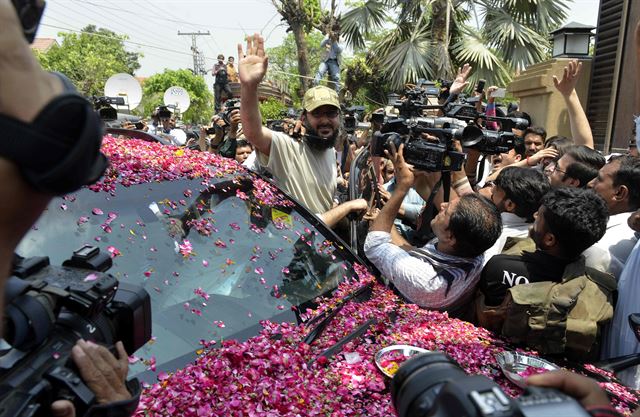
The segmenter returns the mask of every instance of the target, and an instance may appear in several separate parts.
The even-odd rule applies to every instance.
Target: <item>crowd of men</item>
[[[268,69],[262,36],[248,37],[246,50],[239,46],[239,79],[242,85],[240,103],[218,108],[209,128],[203,128],[193,144],[205,151],[222,153],[253,169],[265,170],[275,182],[329,225],[337,227],[348,213],[361,213],[370,224],[363,252],[402,296],[422,307],[447,311],[452,315],[467,318],[543,351],[593,359],[598,355],[606,358],[639,351],[638,345],[625,322],[629,313],[637,313],[640,216],[640,162],[634,142],[627,155],[605,155],[595,151],[592,135],[574,86],[581,72],[579,63],[569,63],[562,77],[553,83],[565,99],[573,137],[548,137],[542,127],[515,128],[514,148],[491,157],[490,163],[468,148],[466,165],[451,174],[450,191],[440,186],[443,173],[419,171],[405,161],[405,145],[390,146],[383,161],[373,160],[380,183],[381,207],[371,206],[367,200],[335,200],[354,154],[366,150],[370,136],[362,135],[353,143],[343,142],[341,106],[335,90],[317,85],[305,92],[301,118],[283,132],[269,129],[262,124],[257,90]],[[5,24],[2,40],[8,48],[0,49],[0,62],[4,63],[0,78],[7,89],[0,89],[0,113],[19,122],[26,133],[34,123],[48,123],[39,114],[69,98],[70,83],[63,77],[43,72],[29,51],[10,3],[1,1],[0,18]],[[7,197],[0,223],[4,252],[0,260],[6,276],[17,243],[42,211],[63,180],[53,177],[48,189],[42,189],[41,168],[25,163],[24,155],[8,152],[12,159],[0,158],[4,181],[0,193]],[[74,348],[73,357],[101,404],[116,404],[114,415],[131,415],[140,391],[125,385],[127,359],[122,344],[118,344],[118,360],[104,348],[81,340]],[[575,375],[556,374],[532,379],[532,383],[555,386],[601,405],[609,403],[605,394]],[[82,170],[74,187],[95,181],[106,168],[96,142],[91,154],[94,163]],[[160,108],[154,129],[179,141],[170,116]],[[461,94],[472,68],[463,66],[447,91],[449,97]],[[73,404],[61,400],[53,409],[55,415],[73,415]],[[428,222],[427,243],[407,232],[421,229]],[[638,386],[639,376],[635,373],[624,379],[628,384]],[[490,113],[494,104],[489,96],[485,111]],[[515,118],[528,118],[524,112],[511,114]],[[72,147],[65,138],[52,138]],[[13,100],[19,90],[24,101]]]
[[[179,142],[235,159],[242,165],[272,177],[275,182],[331,227],[340,232],[349,213],[369,222],[363,254],[406,299],[424,308],[437,309],[477,323],[546,353],[567,355],[582,360],[619,356],[640,351],[625,318],[636,309],[633,300],[638,296],[633,269],[640,257],[638,239],[640,211],[640,160],[633,140],[626,155],[604,155],[594,149],[594,140],[575,88],[581,72],[581,63],[570,61],[561,76],[552,78],[554,86],[565,100],[572,137],[551,136],[524,111],[511,109],[510,117],[528,122],[523,126],[513,126],[514,143],[507,151],[486,156],[474,148],[455,148],[466,153],[466,164],[452,173],[449,194],[444,191],[441,172],[419,171],[405,162],[405,144],[387,149],[386,158],[370,158],[377,176],[376,205],[364,199],[348,200],[344,192],[352,159],[370,145],[374,131],[380,129],[380,118],[372,118],[368,128],[346,139],[343,109],[334,88],[314,86],[304,93],[302,115],[273,130],[262,124],[257,91],[268,70],[262,37],[249,37],[246,48],[238,47],[239,65],[237,72],[231,59],[225,64],[221,55],[214,71],[224,76],[216,92],[216,111],[210,126],[200,129],[198,138],[187,140],[176,134],[166,117],[160,117],[155,132],[181,138]],[[445,102],[462,94],[473,68],[465,64],[440,100]],[[490,117],[497,114],[493,86],[477,93],[476,108]],[[240,100],[229,99],[223,104],[218,95],[228,91],[228,71],[242,84]],[[536,307],[538,312],[528,319],[537,320],[539,328],[534,329],[518,311]],[[640,378],[635,369],[626,376],[627,383],[638,387]],[[327,51],[339,53],[335,39],[326,39]],[[498,122],[485,122],[482,129],[499,130]],[[561,311],[560,320],[549,319],[548,311]],[[376,110],[387,117],[395,117],[391,108]],[[431,135],[423,135],[425,141],[437,140]],[[573,300],[570,309],[564,296]],[[528,328],[526,337],[517,332]]]
[[[281,187],[333,227],[349,213],[361,213],[370,223],[364,246],[365,255],[406,299],[425,308],[438,309],[478,323],[549,354],[556,353],[582,359],[606,358],[640,351],[635,337],[623,338],[631,332],[625,317],[634,311],[636,298],[633,267],[640,256],[638,238],[640,210],[640,160],[632,147],[625,155],[604,155],[594,149],[593,137],[575,89],[582,68],[572,60],[553,84],[565,99],[573,137],[551,137],[522,110],[509,115],[534,122],[525,128],[516,127],[514,148],[485,159],[476,150],[466,148],[467,164],[452,175],[449,201],[444,201],[444,189],[437,187],[442,173],[418,171],[404,161],[404,144],[387,152],[387,158],[379,162],[381,207],[372,207],[366,200],[336,200],[342,176],[348,175],[348,168],[340,164],[365,148],[370,138],[366,133],[346,147],[341,141],[341,108],[337,94],[328,87],[316,86],[306,92],[298,128],[304,133],[302,138],[266,128],[260,118],[257,89],[268,68],[261,36],[248,39],[246,50],[238,49],[241,88],[240,117],[243,133],[255,150],[254,166],[266,170]],[[472,68],[463,66],[448,90],[449,95],[461,94]],[[427,242],[412,237],[417,221],[430,222]],[[634,373],[625,380],[636,387],[640,379]],[[538,322],[537,329],[520,312],[535,309],[527,318]],[[496,111],[490,97],[484,111]],[[431,214],[427,203],[439,209]],[[550,318],[548,312],[557,312],[558,317]]]
[[[367,128],[349,137],[345,132],[343,108],[333,87],[315,86],[304,93],[302,113],[297,120],[286,120],[277,130],[262,125],[257,89],[268,71],[263,39],[258,35],[248,38],[246,49],[238,48],[239,66],[237,71],[231,56],[225,64],[222,54],[216,66],[216,110],[209,127],[202,127],[197,138],[187,139],[171,125],[170,115],[161,110],[153,132],[172,137],[175,142],[236,159],[238,163],[267,175],[332,228],[340,232],[349,213],[369,222],[363,254],[406,299],[424,308],[444,310],[451,315],[469,320],[544,352],[591,360],[640,352],[625,318],[634,311],[638,288],[633,269],[640,257],[638,239],[640,211],[640,161],[633,139],[626,154],[605,155],[594,149],[594,139],[575,88],[581,73],[581,64],[570,60],[561,77],[553,77],[553,84],[565,100],[572,137],[548,136],[545,128],[537,125],[526,112],[514,108],[507,116],[527,123],[513,127],[514,143],[507,151],[485,155],[474,148],[455,148],[466,153],[466,162],[461,169],[451,172],[450,192],[445,193],[441,172],[420,171],[405,162],[405,144],[387,149],[386,158],[370,158],[377,176],[376,205],[364,199],[348,200],[344,193],[352,159],[369,147],[374,132],[381,127],[379,118],[371,117]],[[462,95],[473,68],[465,64],[440,99],[445,102]],[[489,117],[496,115],[495,86],[476,92],[477,110]],[[537,308],[538,329],[534,329],[517,310]],[[237,76],[242,86],[239,101],[231,98],[228,81]],[[327,60],[333,60],[340,51],[336,39],[326,38]],[[628,373],[625,380],[636,387],[640,385],[640,375]],[[387,118],[396,116],[392,107],[375,111]],[[488,130],[500,130],[499,123],[486,121],[481,127]],[[548,311],[561,311],[560,320],[549,319]],[[331,81],[338,81],[327,63],[318,74],[329,69]],[[527,338],[517,332],[527,328]],[[425,134],[423,140],[438,140]],[[565,296],[573,301],[568,309]]]

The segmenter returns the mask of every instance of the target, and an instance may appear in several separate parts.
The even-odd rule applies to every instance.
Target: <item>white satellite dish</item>
[[[104,93],[106,97],[123,97],[127,106],[128,106],[130,110],[137,108],[142,100],[142,89],[139,82],[134,77],[129,74],[123,73],[119,73],[110,77],[105,84]]]
[[[174,86],[167,89],[164,94],[164,104],[169,107],[177,109],[180,113],[185,113],[190,106],[190,97],[188,92],[183,88],[178,86]]]

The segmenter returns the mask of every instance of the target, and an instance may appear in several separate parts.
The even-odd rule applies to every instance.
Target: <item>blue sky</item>
[[[129,35],[128,49],[145,53],[141,61],[142,66],[136,75],[149,76],[166,68],[174,69],[192,67],[191,47],[191,36],[178,36],[178,31],[184,32],[211,31],[211,36],[198,36],[198,46],[205,54],[208,67],[212,66],[218,53],[236,55],[236,44],[243,39],[245,33],[261,32],[267,39],[267,47],[278,46],[285,35],[285,30],[270,0],[114,0],[58,0],[48,2],[38,37],[56,37],[57,33],[69,29],[78,30],[90,23]],[[570,6],[569,20],[596,26],[599,0],[574,0]],[[344,0],[338,0],[340,5],[344,11]],[[208,85],[212,83],[211,77],[207,76]],[[330,0],[320,0],[326,4]]]

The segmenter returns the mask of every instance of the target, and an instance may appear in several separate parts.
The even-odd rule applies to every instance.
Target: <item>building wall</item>
[[[635,89],[637,76],[634,37],[636,23],[640,20],[640,0],[601,0],[599,13],[597,33],[587,114],[593,131],[597,148],[606,152],[626,150],[633,126],[632,119],[635,110]]]

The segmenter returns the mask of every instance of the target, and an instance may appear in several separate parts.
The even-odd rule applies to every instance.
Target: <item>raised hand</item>
[[[243,50],[242,45],[238,43],[238,51],[239,61],[238,65],[240,82],[243,84],[254,85],[258,85],[263,79],[266,73],[268,65],[268,56],[265,55],[264,44],[264,39],[257,33],[252,36],[248,36],[246,40],[246,56]]]
[[[554,86],[561,94],[565,96],[569,96],[574,90],[579,77],[580,72],[582,67],[582,63],[580,63],[576,60],[571,60],[568,64],[564,69],[563,75],[561,80],[559,81],[555,74],[553,77]]]
[[[460,94],[462,91],[469,83],[466,81],[471,72],[472,68],[468,63],[465,63],[463,67],[458,69],[458,73],[452,84],[450,88],[450,94]]]

